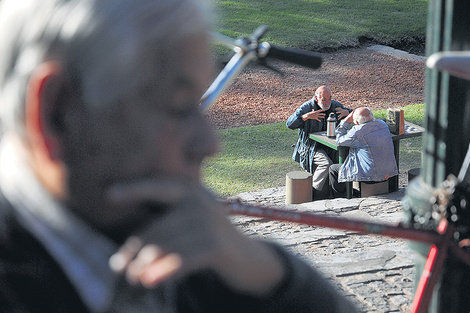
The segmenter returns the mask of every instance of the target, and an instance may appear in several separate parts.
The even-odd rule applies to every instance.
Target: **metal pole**
[[[457,176],[464,160],[470,141],[470,82],[433,69],[427,69],[426,78],[426,109],[425,124],[426,132],[423,138],[423,155],[421,176],[410,183],[403,201],[403,208],[407,216],[406,223],[415,227],[425,229],[436,229],[439,222],[439,217],[433,215],[433,206],[435,202],[435,190],[446,178],[450,174]],[[470,0],[429,0],[428,22],[426,44],[426,52],[427,56],[437,52],[470,50]],[[470,287],[470,269],[450,253],[445,262],[443,271],[435,288],[429,312],[451,313],[470,312],[470,298],[467,294]],[[429,250],[429,245],[416,243],[409,243],[417,253],[416,270],[417,278],[422,273]]]

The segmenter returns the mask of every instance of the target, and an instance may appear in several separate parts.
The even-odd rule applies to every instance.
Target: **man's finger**
[[[140,281],[140,277],[143,272],[154,262],[160,258],[163,254],[162,250],[157,246],[152,244],[150,244],[143,247],[139,252],[133,261],[128,264],[126,271],[126,277],[128,281],[132,284],[138,284]]]
[[[183,262],[181,258],[178,254],[172,253],[163,256],[149,265],[140,273],[139,278],[140,282],[144,287],[148,288],[152,288],[156,286],[160,283],[164,281],[177,272],[182,266]]]
[[[138,253],[142,247],[142,242],[139,238],[135,237],[130,237],[125,243],[109,260],[109,265],[112,271],[119,274],[123,273],[126,269],[130,263],[135,257]]]

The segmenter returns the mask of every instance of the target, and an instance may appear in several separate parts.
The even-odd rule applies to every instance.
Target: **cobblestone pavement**
[[[242,232],[250,236],[276,241],[318,268],[342,290],[348,298],[355,302],[362,312],[408,312],[412,303],[414,284],[414,254],[405,240],[372,235],[361,235],[348,231],[316,227],[292,223],[274,221],[243,216],[231,216],[232,220]],[[285,205],[285,186],[256,192],[244,193],[236,196],[242,203],[263,205],[290,210],[298,210],[384,223],[396,224],[401,219],[401,200],[404,196],[404,189],[389,194],[367,198],[337,199],[318,201],[294,205]]]

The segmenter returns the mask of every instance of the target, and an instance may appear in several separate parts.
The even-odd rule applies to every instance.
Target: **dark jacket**
[[[321,275],[301,260],[277,246],[273,245],[285,263],[288,272],[285,279],[272,294],[261,298],[257,298],[237,293],[226,287],[211,271],[201,271],[191,276],[172,282],[151,290],[127,287],[131,292],[118,294],[119,300],[114,308],[111,308],[108,312],[122,311],[123,305],[128,306],[145,293],[157,299],[158,306],[154,307],[154,312],[238,312],[268,313],[285,312],[355,312],[354,307],[342,297],[338,293]],[[16,220],[12,209],[0,194],[0,312],[10,313],[23,312],[45,312],[49,313],[78,312],[90,312],[81,300],[62,270],[38,241],[33,238]],[[129,312],[141,312],[133,309],[123,310]],[[129,286],[122,280],[121,285]]]

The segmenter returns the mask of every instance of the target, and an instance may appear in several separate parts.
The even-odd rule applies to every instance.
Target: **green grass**
[[[272,0],[234,0],[230,1],[212,0],[215,11],[215,30],[233,38],[250,35],[259,25],[266,25],[270,28],[263,40],[276,44],[314,50],[326,47],[352,46],[357,45],[359,37],[366,37],[384,43],[388,41],[405,37],[424,37],[426,32],[428,0],[408,0],[404,1],[394,0],[290,0],[286,1]]]
[[[204,181],[210,188],[220,195],[225,196],[232,195],[242,192],[281,186],[285,184],[285,174],[290,171],[300,169],[299,165],[290,158],[294,149],[290,146],[297,142],[297,132],[288,129],[284,123],[271,124],[227,129],[218,131],[221,144],[221,152],[216,156],[206,160],[204,166]]]
[[[404,109],[404,114],[405,120],[420,126],[424,127],[424,120],[423,120],[425,112],[425,105],[423,104],[416,104],[414,105],[409,105],[400,109]],[[374,116],[377,118],[385,119],[387,111],[388,110],[384,109],[382,110],[374,111]]]
[[[216,192],[219,196],[225,197],[243,192],[259,190],[275,187],[284,186],[286,173],[293,170],[301,170],[300,165],[291,159],[293,151],[292,144],[296,143],[298,136],[297,131],[289,130],[284,123],[271,124],[219,130],[218,133],[221,144],[221,153],[205,161],[203,169],[203,179],[207,186]],[[400,143],[400,171],[404,171],[421,166],[421,137],[403,140]],[[423,126],[424,110],[424,104],[417,104],[404,107],[405,119],[418,125]],[[386,118],[386,109],[373,112],[377,118]]]

